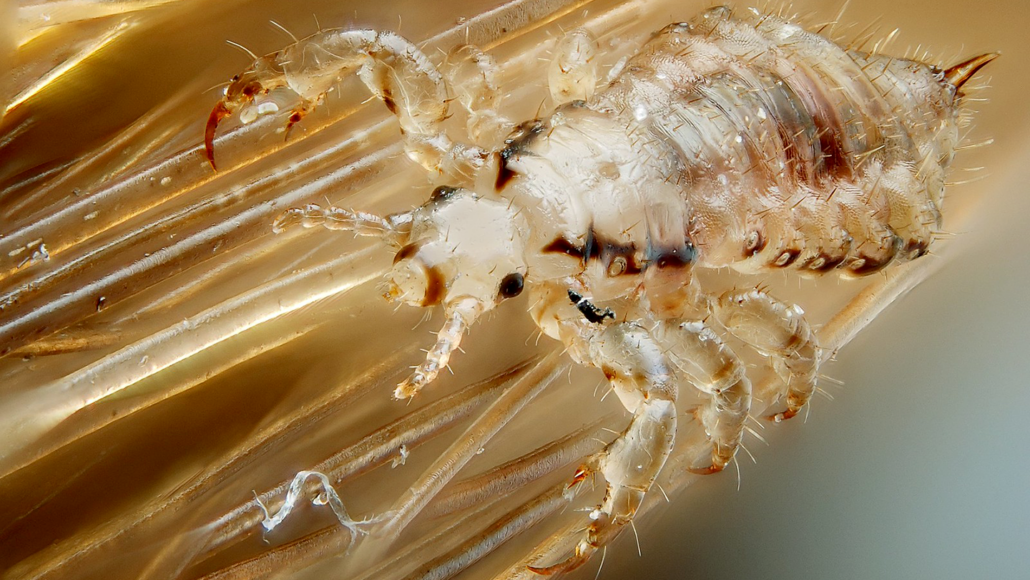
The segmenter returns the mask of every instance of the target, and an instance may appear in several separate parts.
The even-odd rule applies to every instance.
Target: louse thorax
[[[445,308],[459,301],[475,301],[478,315],[491,309],[502,301],[520,295],[528,269],[524,260],[524,242],[522,235],[528,229],[517,208],[502,200],[488,199],[462,188],[440,187],[434,191],[430,201],[413,212],[410,233],[406,244],[396,254],[393,267],[388,277],[387,298],[420,307],[442,304]]]
[[[602,301],[628,297],[638,290],[645,277],[657,275],[662,270],[675,269],[679,285],[689,280],[689,267],[697,256],[689,237],[690,210],[680,187],[666,179],[674,164],[665,156],[659,156],[652,141],[632,134],[618,118],[578,101],[559,108],[550,118],[523,123],[507,141],[500,158],[496,189],[526,211],[531,226],[527,236],[527,258],[531,278],[542,281],[575,277],[588,286],[593,300]]]

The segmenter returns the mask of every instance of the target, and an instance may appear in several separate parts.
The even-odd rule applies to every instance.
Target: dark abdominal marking
[[[697,260],[697,250],[689,241],[680,247],[649,247],[646,258],[647,264],[652,265],[660,269],[671,268],[679,268],[688,266]]]
[[[585,265],[592,260],[598,260],[604,265],[609,277],[641,274],[647,267],[654,266],[662,269],[688,266],[697,260],[697,249],[687,240],[680,246],[648,246],[644,256],[639,256],[635,244],[631,242],[624,243],[611,240],[600,235],[592,227],[588,230],[583,247],[578,246],[564,237],[558,237],[542,249],[542,253],[553,253],[564,254],[579,260]]]

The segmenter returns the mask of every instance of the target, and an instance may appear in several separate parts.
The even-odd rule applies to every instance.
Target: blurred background
[[[996,50],[1003,56],[987,69],[970,140],[994,142],[960,154],[953,180],[983,179],[949,189],[945,228],[955,235],[936,244],[944,267],[877,318],[824,372],[845,385],[814,401],[809,416],[763,431],[770,444],[748,443],[757,465],[741,456],[739,489],[734,471],[700,480],[670,505],[638,522],[640,553],[631,533],[607,552],[601,578],[1026,578],[1030,572],[1030,423],[1024,416],[1030,406],[1030,264],[1025,251],[1030,205],[1030,76],[1022,70],[1030,59],[1030,7],[1022,0],[861,1],[848,4],[840,23],[857,36],[875,28],[877,39],[901,28],[887,52],[928,51],[944,67],[968,56]],[[105,281],[105,263],[89,259],[120,243],[117,232],[170,219],[166,206],[192,212],[199,199],[217,199],[220,208],[245,200],[267,167],[288,168],[388,115],[369,106],[352,122],[328,122],[366,98],[361,90],[331,103],[325,117],[312,116],[295,142],[239,130],[220,142],[219,161],[236,172],[212,178],[196,148],[220,83],[249,64],[251,58],[224,43],[230,39],[262,55],[292,41],[270,19],[301,37],[327,26],[394,29],[411,38],[424,39],[497,7],[497,0],[466,0],[445,10],[414,1],[367,2],[183,1],[160,2],[5,2],[0,20],[0,106],[0,237],[15,252],[14,229],[58,215],[45,237],[65,226],[60,210],[116,183],[132,184],[96,218],[85,208],[68,219],[79,225],[105,224],[86,239],[64,232],[66,256],[87,247],[75,261],[39,244],[3,259],[5,297],[35,281],[43,287],[73,266],[79,273],[40,294],[0,303],[0,328],[23,345],[62,326],[48,312],[72,309],[81,280]],[[96,331],[91,349],[48,357],[10,356],[0,360],[0,432],[5,440],[2,459],[15,467],[0,485],[0,571],[59,539],[82,537],[95,524],[175,488],[219,453],[319,389],[327,376],[342,380],[361,371],[327,359],[380,360],[405,343],[421,313],[380,305],[375,287],[305,301],[282,323],[261,321],[235,345],[179,354],[129,390],[74,409],[91,425],[175,384],[199,384],[184,397],[161,399],[141,420],[118,422],[51,455],[38,455],[75,423],[44,417],[73,391],[53,391],[47,400],[35,396],[130,343],[268,281],[344,252],[368,251],[369,265],[346,266],[348,275],[370,281],[390,255],[364,244],[313,238],[266,246],[268,219],[215,213],[158,232],[132,259],[149,259],[177,238],[221,220],[241,219],[241,241],[221,237],[204,250],[228,255],[223,265],[202,262],[116,285],[82,303],[78,328]],[[310,179],[316,201],[323,173],[332,187],[365,188],[331,198],[373,209],[425,196],[426,180],[402,161],[370,177],[336,174],[332,164],[275,173],[272,188],[301,190]],[[499,354],[455,363],[463,384],[520,359],[530,349],[528,319],[516,307],[470,337],[477,351]],[[636,19],[626,34],[691,17],[710,3],[690,1],[625,3]],[[559,31],[557,17],[518,20],[526,34],[495,50],[499,57],[545,44]],[[211,371],[218,361],[276,339],[287,346],[276,355],[226,373]],[[396,139],[391,129],[360,138],[338,152],[347,163]],[[814,23],[833,20],[843,3],[797,0],[792,9]],[[216,286],[141,316],[196,278],[219,281]],[[335,421],[324,437],[349,433],[375,414],[372,406]],[[619,4],[552,2],[566,18]],[[267,469],[290,474],[303,466],[304,448]],[[580,402],[573,398],[542,403],[541,422]],[[158,364],[146,354],[100,378]],[[539,97],[512,106],[513,116],[531,116]],[[174,173],[135,172],[175,158]],[[814,296],[844,283],[833,282],[801,289]],[[255,266],[233,272],[233,253]],[[579,573],[593,578],[599,558]],[[367,344],[368,328],[375,328],[378,345]],[[539,79],[518,90],[540,92]],[[237,486],[246,493],[257,484],[244,480]],[[807,311],[830,308],[802,302]],[[17,326],[35,315],[36,326]],[[65,179],[86,161],[94,164]],[[110,17],[85,18],[107,9]]]

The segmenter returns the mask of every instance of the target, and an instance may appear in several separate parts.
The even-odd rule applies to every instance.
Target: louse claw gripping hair
[[[214,154],[214,139],[217,127],[220,121],[232,115],[232,111],[224,101],[219,101],[212,111],[205,126],[204,145],[206,158],[211,165],[212,169],[217,170]]]

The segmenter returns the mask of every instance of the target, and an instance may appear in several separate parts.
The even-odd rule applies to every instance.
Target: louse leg
[[[648,267],[644,275],[643,305],[656,318],[660,320],[678,319],[680,320],[704,318],[709,311],[709,298],[702,290],[696,278],[689,275],[689,268],[671,267],[660,262],[653,267]]]
[[[291,208],[277,217],[272,226],[274,232],[278,234],[291,227],[298,226],[309,228],[321,226],[330,230],[350,231],[359,236],[379,237],[396,246],[402,245],[408,238],[412,217],[411,212],[392,214],[384,217],[364,212],[350,210],[333,206],[323,207],[316,204],[309,204],[302,207]]]
[[[701,322],[690,322],[662,321],[651,332],[676,367],[697,389],[710,396],[709,402],[697,408],[695,414],[701,422],[712,445],[710,466],[689,470],[699,474],[709,474],[722,471],[735,456],[742,440],[744,425],[751,407],[752,388],[742,361],[718,335]]]
[[[801,308],[778,300],[761,290],[730,291],[723,294],[714,306],[715,316],[728,331],[772,360],[773,369],[786,386],[787,410],[767,417],[777,422],[795,417],[809,401],[815,391],[821,355],[821,351]]]
[[[290,89],[301,99],[301,105],[289,116],[290,127],[315,106],[342,77],[355,71],[361,80],[398,118],[408,155],[428,170],[446,175],[469,175],[484,163],[486,152],[478,148],[454,143],[443,133],[442,124],[447,117],[448,101],[444,78],[420,49],[395,33],[370,30],[330,30],[320,32],[259,60],[246,71],[234,77],[221,100],[212,111],[205,132],[205,150],[211,165],[215,167],[213,141],[217,126],[221,120],[250,105],[256,97],[280,88]],[[240,120],[253,119],[258,116],[244,113]]]
[[[596,63],[597,41],[589,32],[583,29],[574,29],[565,34],[557,43],[548,72],[548,81],[550,93],[556,105],[562,105],[576,100],[585,101],[592,96],[597,85],[597,67]]]
[[[623,405],[634,414],[629,427],[602,452],[596,462],[579,468],[569,487],[580,482],[594,469],[602,474],[608,485],[604,501],[589,514],[591,520],[570,558],[550,566],[529,568],[534,572],[545,576],[572,571],[587,561],[593,552],[613,538],[631,521],[671,452],[675,438],[677,417],[676,404],[677,386],[673,368],[662,346],[645,328],[634,322],[604,324],[588,321],[567,298],[567,286],[555,285],[540,291],[532,308],[533,314],[544,332],[557,334],[568,347],[574,359],[603,370]]]
[[[498,109],[502,94],[499,88],[497,77],[499,70],[493,58],[473,45],[463,45],[457,47],[450,52],[441,70],[446,80],[446,84],[456,99],[468,113],[466,129],[474,144],[486,150],[503,140],[512,130],[513,124],[509,119],[498,113]]]

